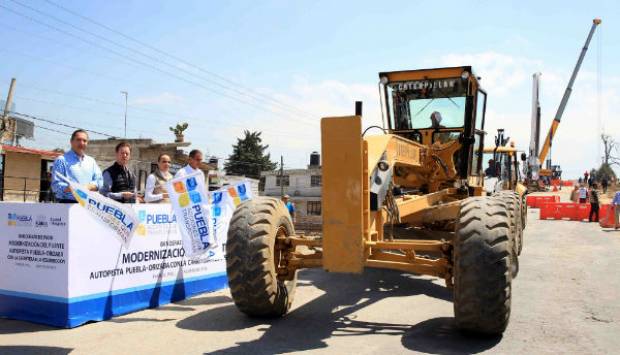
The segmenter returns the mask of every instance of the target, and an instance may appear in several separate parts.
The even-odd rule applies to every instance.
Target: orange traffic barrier
[[[540,219],[568,220],[578,220],[578,204],[570,202],[553,202],[549,203],[543,203],[540,208]]]
[[[560,197],[556,195],[549,196],[529,195],[526,198],[526,203],[528,207],[533,208],[539,208],[545,203],[549,203],[558,202],[560,201]]]
[[[599,210],[600,216],[599,221],[599,225],[604,228],[613,228],[615,225],[615,214],[614,207],[611,205],[606,204],[608,205],[601,205]]]
[[[578,203],[577,206],[577,219],[575,219],[581,221],[585,220],[588,220],[591,207],[589,203]]]

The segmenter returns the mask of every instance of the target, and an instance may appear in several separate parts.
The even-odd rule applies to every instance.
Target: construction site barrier
[[[548,202],[542,204],[540,207],[540,219],[545,220],[560,220],[583,221],[589,220],[589,214],[592,206],[588,203],[560,202]],[[599,224],[603,227],[614,227],[614,208],[610,205],[606,204],[599,207]]]
[[[545,203],[551,203],[558,202],[560,201],[560,197],[556,195],[548,195],[544,196],[540,195],[528,195],[526,198],[526,203],[528,207],[533,208],[539,208]]]
[[[604,228],[613,228],[615,225],[615,213],[614,206],[612,205],[602,205],[599,212],[600,212],[599,225]]]

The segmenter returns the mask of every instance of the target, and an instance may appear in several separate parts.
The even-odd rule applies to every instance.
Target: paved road
[[[249,319],[238,313],[226,291],[212,293],[157,309],[133,313],[110,321],[90,324],[71,330],[60,330],[18,321],[0,320],[0,354],[147,354],[197,354],[215,352],[247,354],[266,354],[301,351],[316,353],[359,354],[400,354],[408,351],[439,354],[488,352],[509,354],[528,353],[620,353],[620,231],[602,231],[594,224],[563,221],[538,221],[536,213],[531,210],[525,236],[526,242],[520,263],[521,272],[514,284],[511,323],[502,338],[470,338],[462,336],[453,326],[451,295],[441,282],[429,278],[406,276],[398,272],[371,270],[360,276],[347,276],[327,274],[319,270],[301,272],[294,310],[284,319],[262,321]]]

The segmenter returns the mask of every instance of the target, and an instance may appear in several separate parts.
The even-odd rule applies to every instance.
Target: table
[[[0,203],[0,317],[5,317],[70,328],[92,321],[104,320],[119,315],[184,299],[200,293],[221,289],[227,286],[224,255],[225,244],[197,258],[185,257],[175,219],[170,204],[137,204],[132,206],[141,222],[128,248],[123,247],[112,230],[95,219],[81,206],[72,204]]]

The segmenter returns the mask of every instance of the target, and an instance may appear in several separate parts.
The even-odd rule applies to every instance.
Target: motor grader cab
[[[487,197],[483,190],[482,156],[486,95],[470,67],[443,68],[379,73],[380,89],[385,125],[382,135],[368,135],[362,132],[361,103],[356,109],[356,116],[330,117],[321,119],[322,169],[322,237],[311,238],[296,234],[289,214],[282,202],[274,198],[259,197],[239,205],[232,218],[227,241],[227,271],[232,298],[240,310],[250,316],[281,316],[287,312],[293,300],[297,271],[303,268],[322,268],[328,272],[361,273],[367,267],[388,269],[443,278],[454,293],[455,322],[462,330],[490,334],[502,333],[506,328],[510,311],[511,284],[518,265],[515,237],[521,216],[519,202],[512,193]]]
[[[509,143],[510,139],[504,137],[504,129],[498,129],[498,133],[495,138],[495,147],[485,147],[483,150],[483,160],[487,165],[484,171],[484,188],[488,196],[501,191],[508,190],[518,191],[520,195],[524,195],[527,189],[522,183],[523,179],[519,158],[524,161],[521,153],[516,148],[513,141]]]

